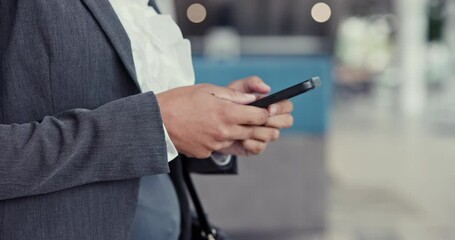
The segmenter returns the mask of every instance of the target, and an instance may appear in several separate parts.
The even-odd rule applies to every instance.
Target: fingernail
[[[277,106],[273,105],[271,106],[270,107],[270,115],[272,116],[276,114],[278,109],[277,110]]]
[[[275,136],[274,135],[275,139],[278,139],[280,135],[280,131],[278,130],[277,130],[274,132]]]
[[[256,96],[254,94],[250,94],[244,93],[243,96],[244,94],[245,98],[251,101],[252,101],[256,100]]]
[[[260,83],[261,88],[267,89],[269,92],[271,89],[272,88],[268,85],[262,82],[261,85]]]

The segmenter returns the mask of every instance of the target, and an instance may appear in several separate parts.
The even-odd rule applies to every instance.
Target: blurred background
[[[171,14],[181,27],[185,36],[192,41],[197,81],[224,85],[231,80],[257,74],[276,91],[314,76],[321,76],[323,87],[293,100],[295,107],[295,126],[283,133],[282,139],[272,144],[262,156],[240,160],[238,176],[196,176],[196,183],[211,220],[223,229],[235,240],[251,239],[370,240],[416,240],[455,239],[455,82],[455,0],[174,0],[158,0],[163,12]]]

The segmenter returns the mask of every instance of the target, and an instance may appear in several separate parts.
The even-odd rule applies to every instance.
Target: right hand
[[[278,139],[282,128],[288,128],[292,126],[293,120],[291,113],[293,109],[293,104],[289,100],[285,100],[278,103],[273,104],[268,107],[269,114],[269,118],[266,124],[262,126],[254,126],[254,131],[252,138],[247,140],[235,141],[234,144],[227,148],[220,151],[219,152],[224,154],[242,156],[257,155],[263,152],[269,143]],[[238,80],[233,82],[228,85],[229,88],[245,93],[252,93],[257,95],[263,97],[270,92],[271,88],[263,82],[263,80],[258,77],[254,76]]]
[[[186,87],[176,88],[156,95],[161,112],[163,122],[172,141],[179,152],[189,157],[202,158],[207,158],[214,152],[230,146],[237,140],[243,140],[251,138],[254,133],[253,125],[263,125],[268,122],[268,110],[244,105],[252,102],[256,99],[255,95],[242,93],[232,89],[205,84]]]

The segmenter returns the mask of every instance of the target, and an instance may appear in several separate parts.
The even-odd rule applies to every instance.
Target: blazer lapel
[[[139,89],[140,89],[137,79],[134,63],[130,41],[126,32],[123,27],[114,10],[110,4],[108,0],[82,0],[85,4],[91,13],[98,22],[112,44],[126,68],[132,78]]]

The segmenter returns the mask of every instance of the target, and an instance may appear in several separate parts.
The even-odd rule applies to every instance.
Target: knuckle
[[[245,128],[238,132],[238,137],[241,137],[242,141],[243,140],[254,138],[255,134],[255,132],[254,127],[249,126],[245,126]]]
[[[253,112],[255,113],[251,116],[249,118],[247,122],[248,122],[248,125],[265,125],[269,119],[269,115],[267,110],[260,110],[257,112]]]
[[[247,135],[247,139],[251,139],[252,138],[256,135],[256,131],[254,127],[252,127],[247,130],[247,134],[245,135]]]
[[[228,138],[229,138],[229,132],[227,128],[225,127],[218,127],[218,128],[215,133],[215,139],[220,140],[224,140]]]
[[[229,110],[230,111],[228,106],[224,105],[226,103],[222,102],[221,105],[222,106],[217,107],[214,112],[216,121],[217,123],[218,124],[222,126],[224,124],[228,124],[232,123],[233,119],[232,118],[232,114],[229,113]]]

